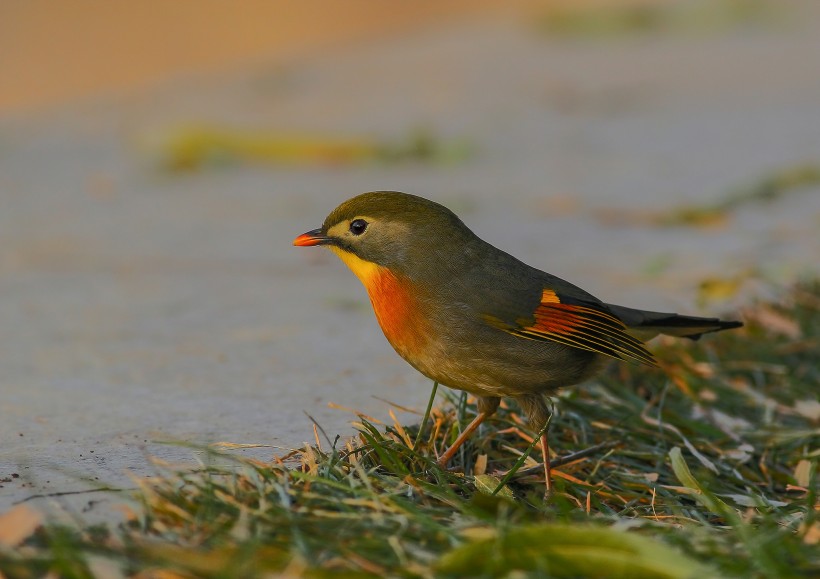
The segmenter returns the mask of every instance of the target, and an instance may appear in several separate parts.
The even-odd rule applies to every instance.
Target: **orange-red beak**
[[[332,239],[323,234],[322,229],[314,229],[298,236],[294,240],[292,245],[301,247],[306,246],[313,246],[327,243]]]

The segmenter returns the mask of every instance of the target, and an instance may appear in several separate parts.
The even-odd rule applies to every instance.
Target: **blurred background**
[[[820,6],[813,0],[661,0],[375,2],[194,1],[121,3],[81,1],[4,0],[0,6],[0,435],[0,509],[35,494],[130,484],[128,474],[151,475],[151,457],[188,462],[197,452],[166,443],[265,445],[243,451],[264,458],[315,437],[309,413],[331,437],[351,434],[352,408],[388,421],[388,402],[422,409],[431,385],[397,357],[383,338],[359,282],[327,252],[291,247],[293,236],[318,226],[337,203],[365,190],[396,189],[429,197],[453,208],[480,236],[533,265],[569,280],[607,301],[632,306],[698,314],[749,315],[748,304],[802,277],[816,276],[820,243]]]

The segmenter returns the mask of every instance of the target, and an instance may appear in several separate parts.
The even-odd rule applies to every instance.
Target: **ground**
[[[535,11],[477,14],[370,39],[285,62],[242,67],[232,72],[171,80],[161,86],[27,113],[9,113],[0,120],[0,315],[1,439],[7,442],[0,451],[0,513],[39,494],[133,487],[132,478],[157,474],[150,457],[189,464],[202,453],[172,443],[257,443],[275,446],[242,451],[259,459],[314,438],[309,413],[330,434],[352,435],[351,414],[328,407],[328,402],[385,417],[389,401],[422,408],[431,385],[394,355],[382,337],[357,280],[329,255],[290,247],[293,236],[317,226],[337,203],[361,191],[390,188],[424,195],[450,206],[482,237],[531,264],[570,280],[605,300],[631,306],[700,314],[734,313],[741,303],[817,269],[820,211],[816,169],[820,154],[820,77],[810,56],[820,53],[814,2],[794,2],[775,9],[762,22],[723,18],[713,27],[669,20],[669,30],[620,29],[604,34],[567,29]],[[51,514],[86,509],[108,519],[121,494],[95,493],[30,500]],[[709,223],[676,218],[705,214]],[[743,199],[722,211],[725,199]]]

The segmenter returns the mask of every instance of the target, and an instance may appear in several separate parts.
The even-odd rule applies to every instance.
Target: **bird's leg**
[[[545,477],[545,496],[552,496],[551,464],[550,463],[550,451],[548,441],[548,429],[545,429],[541,437],[540,442],[542,453]]]
[[[551,417],[551,413],[543,395],[532,395],[517,398],[517,401],[522,410],[527,416],[530,427],[540,433],[540,442],[542,453],[545,478],[545,496],[548,497],[552,495],[552,486],[549,443],[548,440],[548,428]]]
[[[485,419],[495,413],[500,403],[500,398],[482,397],[478,397],[478,413],[475,417],[461,433],[450,447],[441,455],[437,461],[440,467],[444,468],[463,444],[468,440],[473,433]]]

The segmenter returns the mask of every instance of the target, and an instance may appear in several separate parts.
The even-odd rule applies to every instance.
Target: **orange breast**
[[[377,319],[386,337],[397,352],[405,358],[416,359],[424,350],[428,342],[428,323],[424,316],[417,298],[408,282],[397,277],[387,269],[374,263],[365,261],[350,253],[335,247],[330,247],[361,281],[367,290]]]
[[[412,356],[424,350],[427,340],[427,325],[422,313],[419,309],[418,301],[413,294],[410,286],[385,269],[381,269],[365,284],[377,319],[387,339],[400,354]]]

